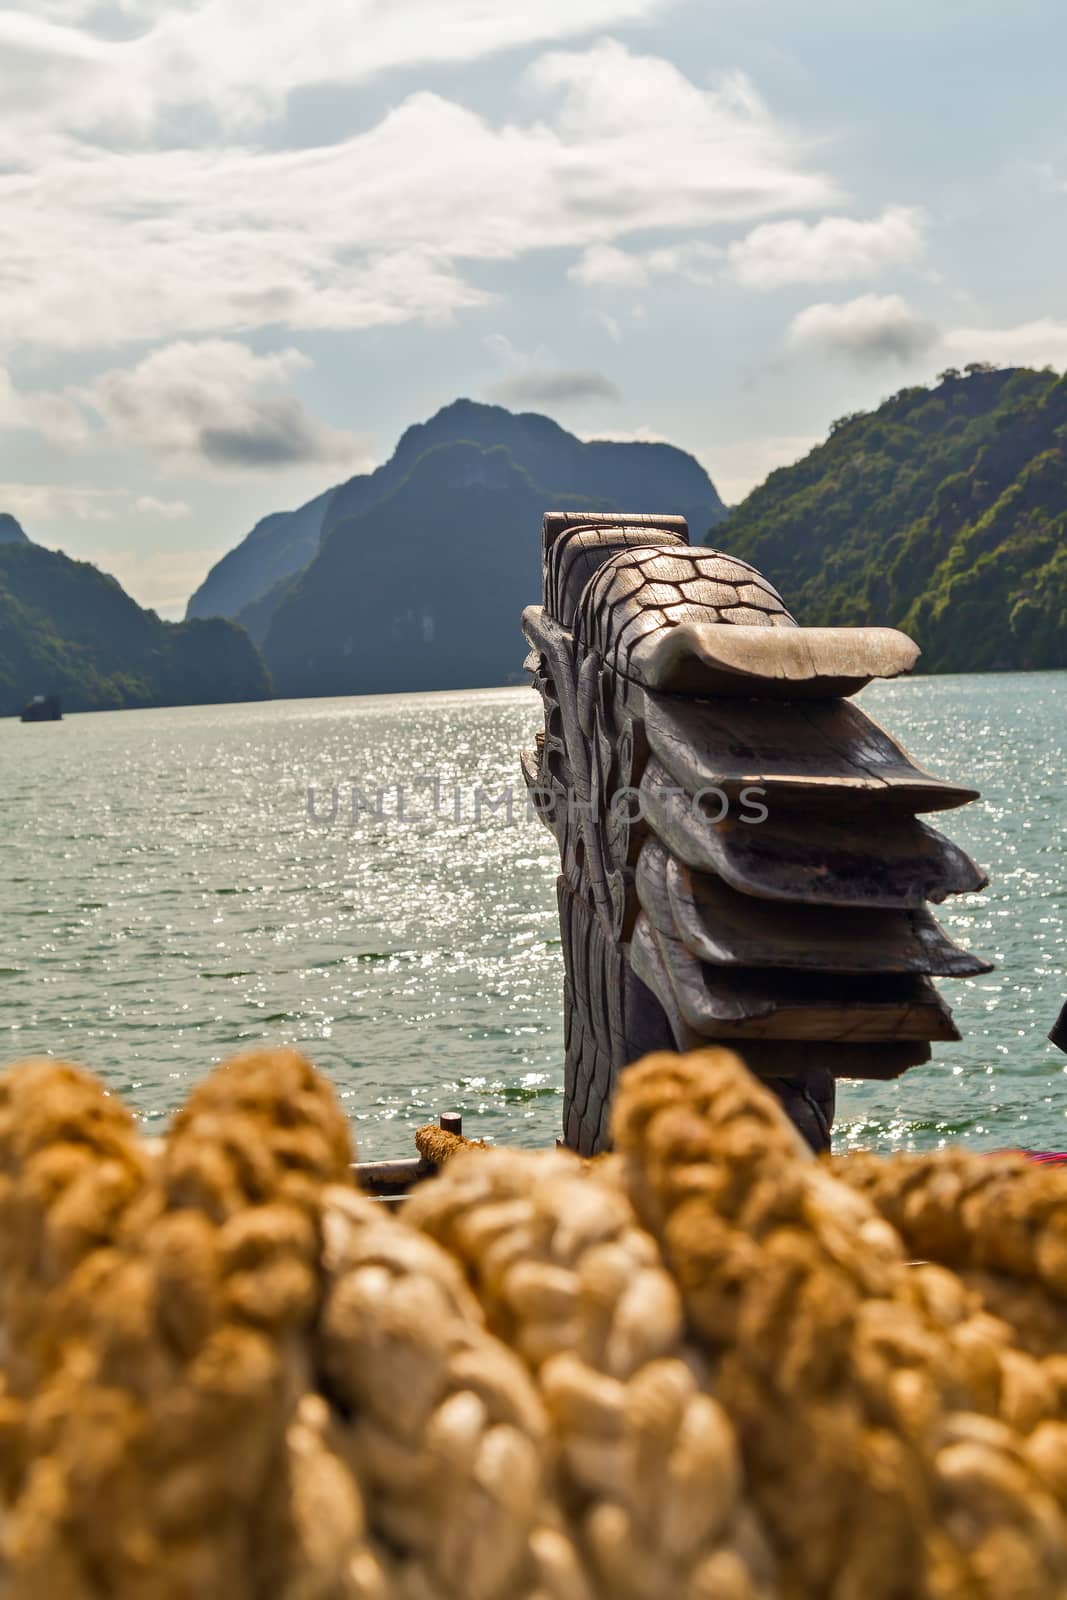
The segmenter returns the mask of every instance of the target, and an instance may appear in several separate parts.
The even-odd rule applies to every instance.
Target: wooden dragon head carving
[[[803,628],[797,624],[770,583],[742,560],[690,544],[684,518],[550,513],[543,526],[543,603],[523,612],[528,667],[544,702],[545,727],[521,761],[532,801],[560,845],[558,896],[565,965],[565,1143],[588,1155],[607,1145],[610,1101],[618,1071],[649,1050],[728,1042],[772,1088],[815,1149],[829,1145],[837,1078],[892,1078],[929,1059],[931,1042],[960,1037],[932,977],[982,974],[990,965],[948,938],[927,905],[986,885],[975,862],[918,816],[970,803],[978,794],[925,772],[848,698],[873,679],[909,672],[919,649],[896,630]]]

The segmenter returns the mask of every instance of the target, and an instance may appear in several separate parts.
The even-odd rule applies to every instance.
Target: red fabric
[[[1024,1156],[1033,1163],[1067,1164],[1067,1152],[1038,1152],[1021,1149],[1010,1149],[1002,1151],[986,1152],[991,1155],[1003,1155],[1007,1154]]]
[[[1055,1164],[1067,1164],[1067,1151],[1059,1152],[1039,1152],[1016,1147],[996,1151],[982,1152],[987,1156],[1009,1155],[1022,1156],[1034,1163]]]

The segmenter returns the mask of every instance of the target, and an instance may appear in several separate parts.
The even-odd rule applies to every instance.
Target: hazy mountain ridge
[[[535,413],[512,413],[504,408],[461,399],[404,431],[390,460],[370,473],[358,475],[293,512],[275,514],[263,519],[239,545],[216,564],[188,603],[187,616],[230,615],[243,623],[257,639],[265,639],[270,617],[292,579],[315,559],[319,548],[339,525],[351,523],[400,488],[426,450],[469,441],[483,449],[503,446],[533,479],[547,487],[553,504],[574,504],[587,498],[629,509],[651,509],[688,516],[697,539],[727,512],[707,473],[691,455],[669,444],[582,441],[549,418]]]
[[[775,471],[715,531],[714,543],[752,562],[773,580],[800,622],[815,625],[899,625],[920,642],[926,672],[1067,667],[1067,379],[1050,370],[995,369],[977,366],[943,375],[936,387],[903,389],[874,411],[841,419],[823,444],[794,466]]]
[[[10,513],[0,512],[0,544],[27,544],[31,542],[18,522]]]
[[[243,607],[300,570],[315,556],[322,532],[324,520],[334,490],[330,489],[294,511],[273,513],[260,520],[242,542],[220,559],[188,601],[185,618],[219,616],[236,617]]]
[[[324,538],[318,557],[289,587],[270,624],[263,648],[279,694],[292,696],[488,686],[520,680],[524,648],[519,623],[522,608],[541,594],[539,521],[546,507],[559,503],[559,495],[534,480],[503,445],[487,449],[460,440],[424,451],[388,497],[335,527]],[[605,502],[579,501],[591,509],[619,509]]]
[[[170,623],[137,605],[114,578],[87,564],[36,544],[8,541],[0,543],[0,715],[16,714],[35,693],[60,694],[65,711],[92,710],[269,698],[270,681],[261,657],[246,633],[231,621],[219,618]]]
[[[244,582],[313,551],[297,571],[283,571],[238,612],[245,629],[222,617],[165,624],[94,567],[33,544],[13,516],[0,512],[0,714],[16,711],[34,693],[59,692],[70,710],[263,698],[272,691],[292,696],[471,687],[521,680],[519,614],[540,592],[538,523],[546,507],[676,511],[689,516],[694,541],[714,523],[714,543],[753,562],[775,582],[799,620],[810,625],[898,624],[923,645],[925,671],[1067,667],[1067,381],[1050,370],[974,368],[894,395],[875,411],[844,417],[803,461],[774,473],[722,522],[719,497],[698,462],[669,446],[584,444],[544,417],[460,402],[405,432],[390,463],[290,512],[264,519],[197,592],[239,593]],[[612,478],[621,492],[582,494],[583,476]],[[529,461],[559,468],[562,482],[539,476]],[[477,425],[494,443],[464,438]]]
[[[707,473],[690,454],[670,444],[636,442],[584,441],[571,434],[552,419],[538,413],[514,413],[502,407],[459,398],[428,420],[405,429],[391,460],[375,473],[340,486],[333,495],[323,526],[324,537],[341,522],[366,509],[372,502],[398,485],[426,450],[446,443],[472,442],[486,449],[502,445],[535,481],[551,485],[571,503],[577,498],[610,496],[621,503],[630,495],[634,509],[650,509],[644,502],[657,494],[672,504],[656,504],[655,510],[690,516],[701,533],[727,512]]]

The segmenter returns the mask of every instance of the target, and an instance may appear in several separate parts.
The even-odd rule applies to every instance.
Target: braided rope
[[[1067,1320],[1062,1251],[1067,1173],[960,1155],[816,1162],[772,1099],[729,1051],[649,1058],[622,1074],[613,1126],[617,1154],[586,1163],[565,1152],[508,1152],[437,1140],[442,1173],[416,1190],[400,1217],[354,1191],[347,1123],[328,1085],[294,1052],[239,1056],[195,1089],[161,1145],[141,1141],[134,1119],[86,1073],[51,1061],[25,1063],[0,1078],[0,1595],[9,1600],[556,1600],[1035,1600],[1067,1594]]]

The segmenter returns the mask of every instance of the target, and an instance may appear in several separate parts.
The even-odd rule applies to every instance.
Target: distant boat
[[[25,706],[21,714],[22,723],[53,721],[57,721],[62,719],[61,705],[59,695],[37,695]]]

